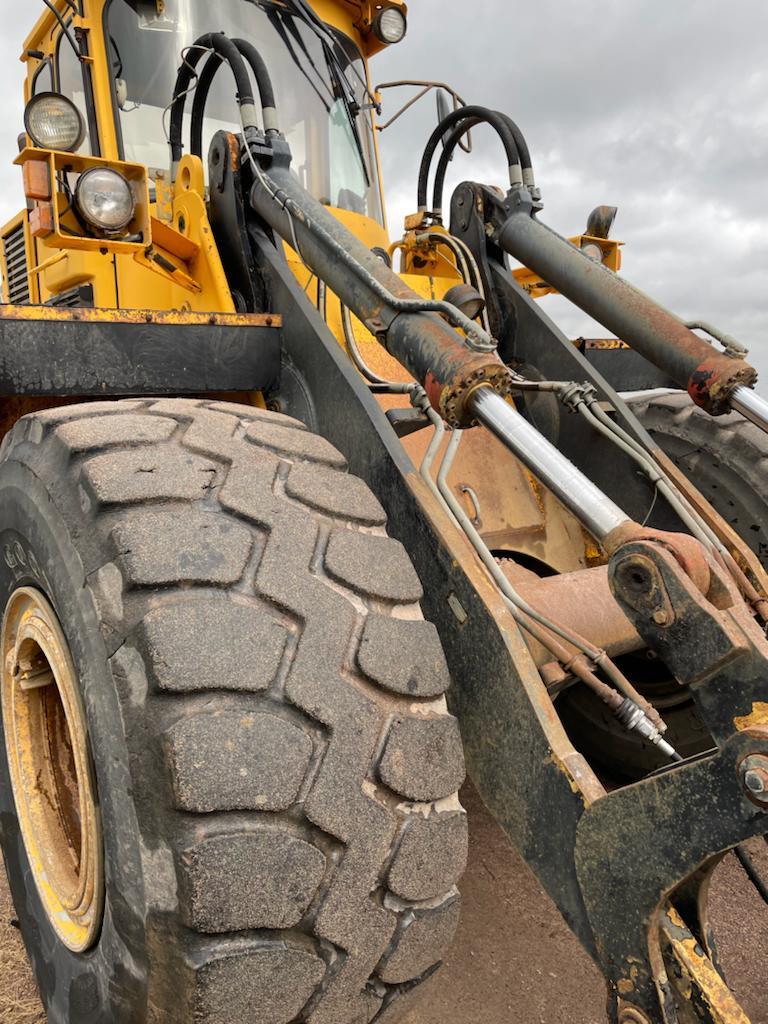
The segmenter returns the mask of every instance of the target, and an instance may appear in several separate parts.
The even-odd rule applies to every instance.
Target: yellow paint
[[[28,265],[33,250],[32,239],[29,230],[27,211],[22,211],[4,225],[0,233],[0,238],[5,238],[17,231],[20,226],[24,225],[25,245]],[[8,273],[4,246],[0,246],[0,271],[2,275],[2,301],[6,303],[10,301],[8,286]]]
[[[68,198],[61,192],[56,193],[54,205],[54,232],[44,239],[47,248],[56,249],[98,251],[106,246],[114,253],[134,252],[151,243],[148,180],[147,170],[143,165],[75,154],[54,152],[27,146],[13,163],[22,166],[30,162],[47,164],[51,182],[65,173],[81,174],[96,168],[111,168],[117,170],[130,182],[136,202],[136,211],[133,219],[126,229],[126,234],[139,236],[137,241],[106,240],[87,234],[71,210]]]
[[[279,328],[282,324],[282,317],[273,314],[227,313],[208,314],[174,310],[164,311],[137,308],[125,310],[102,308],[73,308],[46,306],[40,307],[24,305],[0,305],[0,321],[17,319],[38,320],[55,323],[73,321],[103,323],[117,322],[138,324],[149,322],[162,324],[197,326],[216,324],[224,326],[247,327],[253,326]]]
[[[764,730],[768,729],[768,703],[762,702],[757,702],[752,705],[752,710],[749,715],[735,718],[733,723],[738,731],[745,731],[755,729],[759,729]]]
[[[49,922],[63,943],[76,954],[92,946],[100,930],[104,897],[103,843],[99,808],[95,798],[88,749],[87,726],[73,661],[55,612],[41,592],[24,586],[11,595],[3,618],[0,642],[0,694],[2,701],[4,735],[12,793],[31,874]],[[60,727],[66,730],[71,766],[56,756],[48,735],[51,707],[58,706]],[[61,795],[67,788],[79,807],[76,823],[67,811],[68,801]],[[71,847],[73,827],[79,829],[79,857],[75,862]],[[46,676],[42,685],[28,685],[32,677]]]
[[[672,952],[692,989],[696,990],[701,1001],[709,1012],[712,1024],[750,1024],[748,1018],[712,962],[690,932],[674,907],[668,906],[662,918],[661,927],[671,945]]]
[[[587,244],[597,245],[602,251],[603,257],[602,262],[608,269],[618,272],[621,267],[621,247],[625,243],[611,239],[604,239],[586,235],[579,235],[569,239],[573,245],[580,249]],[[534,298],[538,299],[551,294],[557,294],[557,290],[546,283],[538,275],[524,267],[519,267],[512,272],[519,285]]]

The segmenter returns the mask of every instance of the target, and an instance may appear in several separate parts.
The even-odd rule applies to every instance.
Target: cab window
[[[43,93],[53,91],[54,86],[53,79],[52,65],[50,60],[46,60],[40,65],[35,74],[32,83],[31,92],[33,96]]]
[[[61,35],[58,42],[56,55],[57,91],[74,102],[81,114],[86,128],[86,134],[78,152],[87,155],[93,155],[93,151],[91,139],[91,128],[86,93],[86,73],[83,65],[66,39]]]

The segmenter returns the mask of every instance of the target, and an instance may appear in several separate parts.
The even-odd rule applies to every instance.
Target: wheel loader
[[[17,157],[27,206],[1,230],[4,302],[0,309],[0,600],[2,604],[2,849],[19,924],[50,1023],[391,1024],[412,1009],[452,941],[459,917],[468,825],[457,793],[466,775],[605,977],[611,1024],[747,1024],[719,964],[707,899],[714,869],[734,849],[760,893],[759,845],[768,831],[768,487],[768,411],[742,345],[713,325],[683,322],[622,277],[612,207],[594,209],[582,234],[566,239],[547,227],[532,151],[511,116],[432,82],[375,83],[368,61],[406,37],[408,10],[397,0],[45,0],[23,47],[26,107]],[[379,158],[381,130],[428,92],[438,94],[438,123],[425,145],[404,234],[393,242],[386,226]],[[619,341],[566,338],[537,300],[552,291],[568,297]],[[498,140],[498,180],[444,187],[452,160],[472,169],[470,133],[484,130]]]

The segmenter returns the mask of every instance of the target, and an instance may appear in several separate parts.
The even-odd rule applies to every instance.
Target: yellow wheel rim
[[[52,607],[41,593],[31,588],[20,588],[9,598],[2,624],[2,705],[5,741],[14,800],[26,853],[40,898],[51,924],[61,941],[73,952],[83,952],[93,944],[101,925],[104,897],[103,854],[101,824],[88,742],[88,731],[73,662],[65,636]]]

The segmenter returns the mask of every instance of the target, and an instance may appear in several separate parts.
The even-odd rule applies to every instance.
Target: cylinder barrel
[[[392,270],[307,192],[287,167],[277,166],[269,170],[269,181],[278,193],[279,201],[259,178],[254,185],[250,197],[252,207],[288,244],[299,248],[299,254],[307,265],[369,329],[426,390],[431,402],[451,426],[469,426],[470,418],[463,404],[470,389],[479,381],[485,381],[504,394],[511,389],[511,378],[506,367],[494,352],[472,351],[444,318],[434,312],[404,312],[382,297],[364,276],[357,275],[339,256],[339,246],[371,277],[397,300],[416,302],[424,300],[405,284]],[[295,211],[292,216],[286,207]]]
[[[498,232],[497,239],[502,248],[664,372],[689,392],[694,402],[715,416],[730,411],[730,397],[738,386],[755,384],[757,373],[745,360],[732,358],[717,350],[685,326],[680,319],[605,266],[592,260],[578,248],[532,216],[527,208],[511,215]]]

